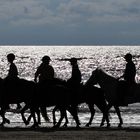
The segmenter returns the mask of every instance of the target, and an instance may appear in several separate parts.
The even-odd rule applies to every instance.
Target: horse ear
[[[101,68],[97,67],[96,70],[99,70]]]
[[[96,68],[97,72],[98,71],[102,69],[99,67]]]
[[[99,70],[98,67],[96,69],[92,71],[92,75],[98,71]]]

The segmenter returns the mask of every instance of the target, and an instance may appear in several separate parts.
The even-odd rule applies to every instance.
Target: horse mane
[[[107,75],[108,75],[104,69],[100,67],[97,67],[97,71],[101,72]]]
[[[97,71],[102,73],[106,76],[108,76],[108,78],[113,79],[117,80],[116,79],[116,78],[109,74],[103,69],[101,68],[97,68]]]
[[[97,70],[102,72],[105,73],[107,72],[102,68],[100,67],[97,67]]]

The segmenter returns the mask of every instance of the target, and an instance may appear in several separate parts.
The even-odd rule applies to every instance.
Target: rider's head
[[[50,57],[46,55],[42,57],[42,62],[45,63],[49,63],[51,59],[50,58]]]
[[[7,58],[8,62],[13,62],[15,58],[15,55],[12,53],[11,53],[7,55]]]
[[[132,59],[132,55],[129,53],[127,53],[124,57],[126,61],[131,61]]]
[[[74,58],[74,57],[70,59],[71,65],[73,65],[77,64],[77,58]]]

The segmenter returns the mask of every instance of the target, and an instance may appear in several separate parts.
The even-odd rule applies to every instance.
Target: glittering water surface
[[[139,82],[140,80],[140,73],[139,69],[140,57],[140,46],[0,46],[0,77],[4,78],[7,74],[9,66],[6,59],[6,55],[11,52],[15,54],[16,58],[15,62],[18,68],[19,73],[19,77],[24,78],[29,80],[33,80],[36,69],[41,63],[41,59],[44,55],[48,55],[52,58],[51,65],[55,68],[55,76],[66,80],[70,77],[71,71],[71,67],[68,61],[61,61],[62,59],[74,57],[81,58],[78,62],[82,75],[82,81],[85,82],[90,76],[92,71],[97,67],[101,67],[105,70],[110,74],[116,77],[120,76],[123,72],[125,66],[125,62],[123,56],[128,52],[132,53],[134,57],[133,59],[136,66],[137,72],[136,81]],[[121,107],[121,111],[124,122],[127,125],[140,125],[140,104],[136,103],[127,107]],[[20,114],[18,114],[11,112],[7,112],[6,116],[11,120],[12,124],[24,126],[22,122]],[[86,114],[82,112],[78,114],[83,125],[89,120],[90,114],[86,110]],[[97,109],[94,119],[93,123],[99,125],[102,115]],[[112,125],[116,125],[118,122],[118,120],[113,108],[112,107],[111,117],[111,121]],[[74,122],[69,114],[70,125],[74,125]],[[85,105],[80,105],[80,109],[87,108]],[[42,118],[43,124],[41,125],[47,125]],[[51,111],[50,111],[49,114],[51,118]],[[57,113],[57,117],[59,117],[59,113]],[[53,124],[48,124],[51,125]]]

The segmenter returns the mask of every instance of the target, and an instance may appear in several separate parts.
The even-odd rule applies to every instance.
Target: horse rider
[[[124,89],[124,93],[123,97],[126,96],[131,95],[133,86],[134,86],[136,82],[135,83],[136,69],[134,62],[133,64],[132,58],[132,54],[128,53],[124,56],[126,63],[127,61],[126,66],[124,72],[125,73],[121,76],[120,76],[119,80],[120,78],[124,78],[124,80],[122,81],[120,81],[120,85],[119,88],[120,86]]]
[[[7,59],[10,64],[10,66],[8,74],[4,81],[5,86],[8,86],[10,83],[11,86],[15,85],[13,86],[17,85],[18,81],[19,83],[18,79],[19,81],[18,74],[18,70],[14,62],[15,58],[15,55],[13,53],[9,53],[7,56]],[[17,109],[20,109],[21,108],[20,104],[17,104]]]
[[[81,73],[78,66],[77,62],[77,58],[74,58],[74,57],[70,59],[70,61],[72,68],[72,72],[71,77],[72,78],[68,79],[67,84],[68,86],[74,89],[79,87],[81,82]]]
[[[132,60],[132,55],[129,53],[127,53],[124,58],[125,58],[126,62],[127,62],[126,67],[124,73],[121,77],[123,77],[125,81],[129,84],[134,84],[135,83],[136,69],[135,65]]]
[[[11,53],[7,55],[7,59],[10,64],[10,66],[8,74],[6,78],[6,79],[11,80],[17,80],[18,78],[18,71],[16,66],[13,61],[15,60],[15,55],[12,53]]]
[[[41,65],[38,67],[36,73],[35,71],[35,76],[34,81],[37,82],[37,81],[42,84],[44,83],[47,84],[52,84],[54,77],[54,70],[52,66],[51,67],[50,62],[51,60],[49,56],[45,55],[46,56],[43,56]],[[36,79],[39,78],[39,80]]]

